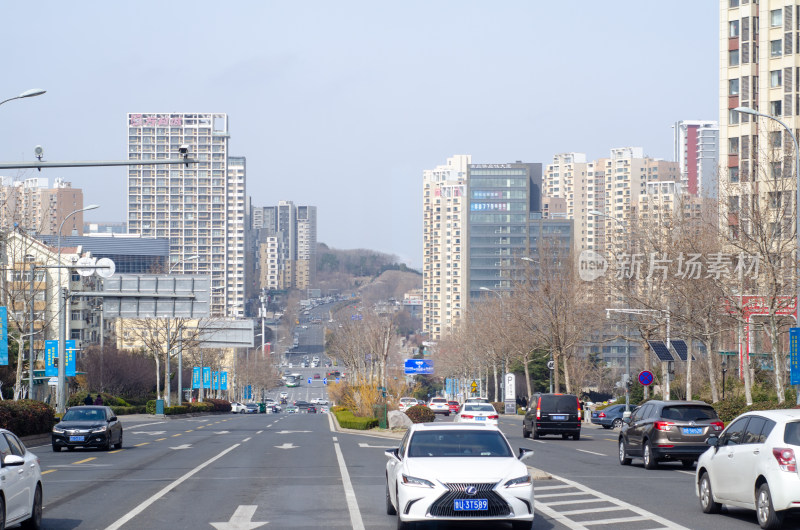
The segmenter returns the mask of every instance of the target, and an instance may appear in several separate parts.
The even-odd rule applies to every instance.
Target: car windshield
[[[689,405],[677,405],[664,407],[661,416],[663,419],[679,421],[701,421],[718,419],[717,414],[713,408],[709,406]]]
[[[70,409],[65,414],[62,421],[105,421],[105,412],[101,409]]]
[[[577,409],[577,400],[575,396],[569,395],[548,395],[550,396],[543,395],[541,398],[541,408],[545,408],[549,411],[557,413],[575,413]]]
[[[412,436],[407,453],[411,457],[512,457],[512,452],[508,444],[498,431],[488,430],[438,430],[417,432]]]
[[[464,407],[464,411],[477,412],[495,412],[495,408],[491,405],[481,404],[466,404]]]

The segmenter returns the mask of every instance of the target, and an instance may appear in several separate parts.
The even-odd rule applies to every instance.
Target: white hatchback
[[[504,434],[495,427],[487,425],[470,425],[446,423],[413,424],[408,430],[397,448],[385,451],[389,459],[386,465],[386,514],[398,516],[398,528],[405,528],[417,521],[510,521],[515,530],[523,529],[530,530],[534,514],[533,486],[529,471],[523,461],[533,452],[523,448],[516,457]]]
[[[746,412],[737,418],[718,436],[709,437],[707,444],[713,446],[701,455],[697,463],[695,489],[700,501],[701,510],[706,513],[719,513],[722,504],[755,510],[761,528],[780,528],[787,510],[800,508],[800,477],[797,460],[800,455],[800,410],[795,409]]]
[[[432,411],[437,414],[443,414],[446,416],[450,416],[450,410],[448,401],[444,398],[440,397],[433,397],[429,402],[427,406]]]
[[[25,528],[40,529],[42,521],[42,502],[43,494],[39,459],[25,448],[24,444],[12,433],[4,429],[0,429],[0,458],[2,462],[0,469],[0,490],[2,494],[0,501],[0,528],[4,528],[21,522]]]
[[[498,425],[499,416],[493,405],[482,403],[465,403],[455,416],[454,423],[479,423],[493,425]]]

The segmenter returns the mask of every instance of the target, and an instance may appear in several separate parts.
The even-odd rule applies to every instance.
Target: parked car
[[[600,425],[606,429],[618,429],[622,427],[623,423],[623,417],[626,407],[623,403],[622,405],[612,405],[601,410],[597,411],[592,411],[591,416],[591,423],[598,425]],[[639,407],[630,405],[631,414]]]
[[[58,452],[65,447],[72,451],[77,447],[94,447],[107,450],[113,445],[115,449],[121,449],[123,441],[123,427],[109,406],[75,406],[68,409],[59,423],[53,427],[51,437],[52,448],[54,452]]]
[[[40,529],[42,525],[42,506],[43,492],[39,459],[25,447],[16,435],[5,429],[0,429],[0,458],[3,470],[0,482],[0,492],[4,503],[2,513],[0,517],[0,528],[5,528],[21,523],[24,528]]]
[[[448,405],[451,413],[456,414],[459,412],[460,407],[460,403],[457,401],[448,401]]]
[[[700,505],[704,513],[719,513],[722,505],[726,505],[755,510],[758,523],[763,529],[780,528],[786,513],[800,504],[800,476],[797,471],[797,458],[800,454],[800,410],[796,409],[757,411],[744,413],[731,422],[719,436],[713,434],[707,438],[708,450],[700,456],[697,463],[695,489],[700,501]]]
[[[235,414],[241,413],[245,413],[247,412],[246,407],[244,404],[237,402],[232,402],[231,405],[231,412]]]
[[[454,423],[483,423],[491,425],[498,425],[499,416],[493,405],[481,403],[466,403],[455,416]]]
[[[398,410],[402,412],[413,406],[417,405],[417,399],[410,397],[402,397],[399,401],[398,406]]]
[[[551,434],[562,435],[563,440],[571,437],[575,440],[579,440],[581,431],[581,407],[577,396],[570,394],[536,394],[531,398],[530,405],[523,419],[522,428],[523,437],[527,438],[532,435],[535,440],[544,435]]]
[[[259,405],[255,403],[249,403],[245,405],[245,409],[246,407],[245,413],[252,414],[257,414],[260,412],[259,409]]]
[[[436,414],[443,414],[446,416],[450,416],[450,409],[448,403],[446,399],[442,397],[434,397],[428,402],[427,406]]]
[[[701,401],[665,401],[651,400],[642,405],[630,418],[624,420],[618,443],[619,462],[623,465],[630,465],[632,457],[642,457],[645,469],[656,469],[660,460],[680,460],[685,467],[690,467],[708,448],[706,441],[711,435],[718,434],[723,430],[724,425],[711,405]]]
[[[474,425],[439,423],[413,424],[402,439],[398,448],[387,450],[386,479],[386,513],[398,517],[398,528],[405,528],[416,521],[456,521],[485,522],[510,521],[514,529],[530,529],[534,515],[533,488],[529,471],[523,461],[533,453],[529,450],[520,449],[519,456],[515,455],[504,435],[495,427],[487,425]]]

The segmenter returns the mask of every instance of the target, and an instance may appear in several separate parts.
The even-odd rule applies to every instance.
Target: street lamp
[[[166,406],[171,406],[170,356],[171,352],[170,327],[170,318],[168,318],[166,324],[167,354],[165,364],[165,382],[167,389],[165,400]],[[182,343],[178,353],[178,407],[182,402]],[[199,259],[200,255],[193,255],[178,261],[168,270],[168,275],[172,273],[174,269],[185,262],[192,261]],[[182,329],[178,332],[182,334]]]
[[[24,92],[17,96],[0,101],[0,105],[13,100],[26,98],[38,96],[47,92],[43,89],[31,89]]]
[[[59,227],[57,242],[58,250],[58,295],[59,299],[58,312],[60,317],[59,324],[58,359],[59,359],[58,368],[57,407],[57,412],[61,413],[65,412],[66,404],[66,381],[65,358],[66,326],[66,320],[67,316],[64,311],[66,299],[65,293],[62,293],[62,271],[60,267],[62,266],[61,257],[62,252],[61,241],[61,233],[65,222],[74,215],[82,212],[99,208],[99,205],[93,204],[74,211],[68,214],[62,221]],[[68,277],[70,276],[69,267],[67,267]]]
[[[797,247],[796,266],[797,266],[796,307],[797,316],[796,321],[800,320],[800,217],[800,149],[797,138],[792,129],[779,119],[773,116],[759,112],[747,107],[736,107],[733,111],[754,116],[763,117],[774,121],[781,125],[789,134],[793,141],[795,153],[796,209],[796,243]],[[796,386],[796,404],[800,406],[800,386]],[[779,369],[776,365],[775,370]]]
[[[193,255],[178,261],[168,270],[168,274],[171,274],[175,268],[184,263],[190,261],[194,261],[199,259],[201,257],[198,255]]]

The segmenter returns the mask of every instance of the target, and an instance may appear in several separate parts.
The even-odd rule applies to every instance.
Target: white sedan
[[[405,528],[416,521],[510,521],[515,530],[530,530],[534,515],[534,504],[532,480],[524,460],[534,453],[521,448],[519,456],[515,456],[505,436],[495,427],[487,425],[470,425],[446,423],[413,424],[400,443],[399,448],[385,451],[389,459],[386,466],[386,514],[398,516],[398,528]]]
[[[466,403],[461,408],[459,412],[455,415],[454,422],[459,423],[484,423],[492,425],[498,425],[499,416],[493,405],[480,403]]]
[[[231,412],[235,414],[240,413],[247,413],[247,408],[244,404],[237,402],[232,402],[231,405]]]
[[[700,456],[697,463],[695,489],[704,513],[719,513],[722,504],[755,510],[759,525],[764,529],[779,528],[787,511],[800,506],[800,476],[798,472],[797,458],[800,454],[800,410],[795,409],[746,412],[738,417],[717,437],[712,435],[707,442],[712,447]]]
[[[0,499],[0,528],[4,528],[21,522],[27,528],[41,528],[42,520],[42,501],[43,495],[40,466],[38,457],[28,451],[20,440],[12,432],[0,428],[0,458],[2,458],[2,467],[0,467],[0,491],[2,495]]]
[[[407,397],[403,397],[399,399],[398,407],[398,411],[402,412],[418,404],[416,398]]]

